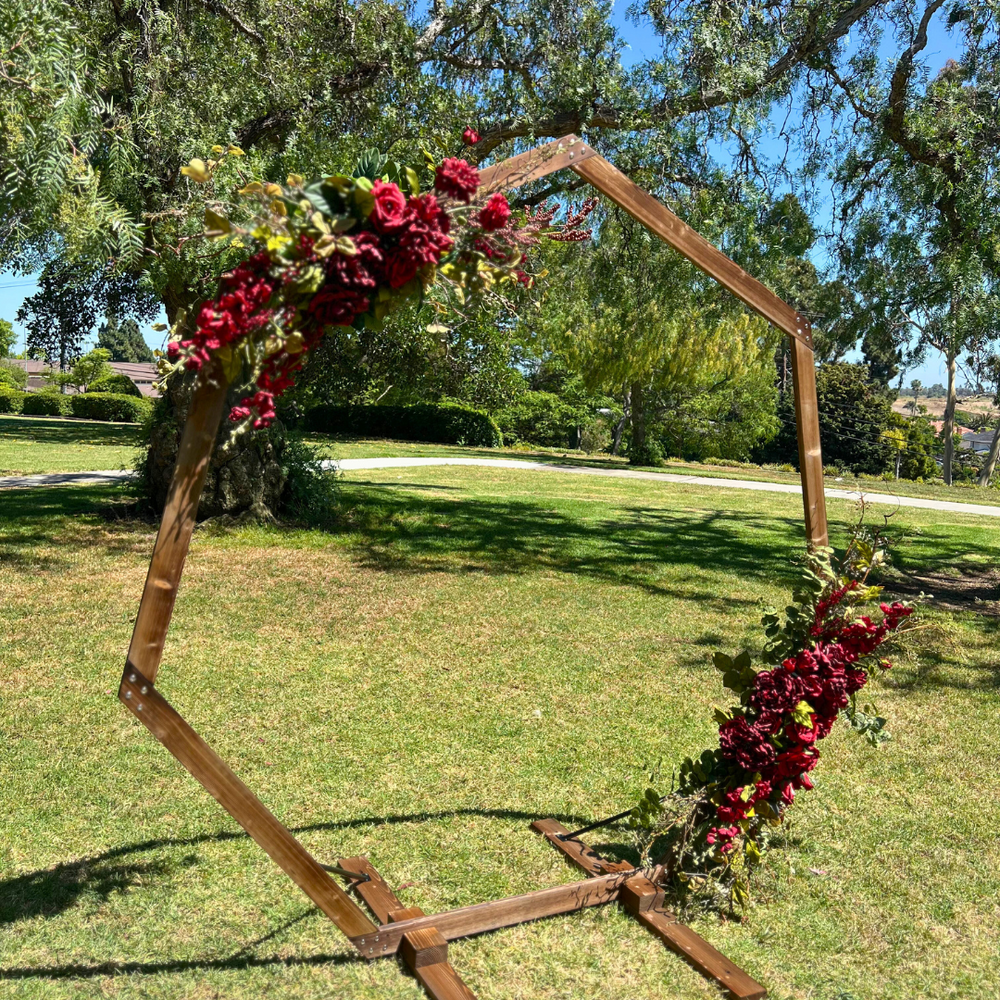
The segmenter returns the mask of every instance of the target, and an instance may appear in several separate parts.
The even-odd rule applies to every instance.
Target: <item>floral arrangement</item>
[[[761,658],[767,669],[755,670],[747,651],[732,658],[720,652],[713,659],[726,687],[739,699],[739,705],[715,710],[719,729],[718,746],[681,763],[675,789],[665,797],[650,788],[632,814],[632,826],[646,831],[646,854],[655,843],[666,844],[657,861],[662,878],[676,877],[727,891],[731,903],[747,904],[749,872],[760,859],[769,828],[780,826],[798,791],[812,789],[810,774],[821,759],[817,744],[829,734],[839,715],[874,745],[887,739],[885,721],[869,704],[859,709],[858,695],[874,672],[887,670],[891,664],[877,655],[878,648],[912,615],[913,607],[899,602],[878,602],[882,588],[866,584],[871,569],[885,557],[877,541],[858,529],[842,565],[834,570],[829,549],[813,555],[783,620],[771,610],[762,619],[766,640]]]
[[[516,214],[501,192],[479,199],[479,170],[462,159],[449,157],[436,164],[427,152],[421,169],[395,164],[373,150],[363,156],[352,175],[335,174],[311,181],[291,174],[284,185],[240,178],[237,203],[210,202],[205,214],[206,235],[257,250],[220,280],[219,295],[201,305],[192,324],[187,316],[178,317],[167,352],[170,369],[199,369],[215,357],[231,382],[248,366],[252,391],[229,413],[232,421],[263,428],[275,419],[275,399],[293,384],[295,372],[331,326],[376,327],[405,300],[427,301],[442,316],[506,287],[531,286],[534,277],[526,270],[528,250],[543,238],[570,241],[590,238],[582,225],[597,201],[591,200],[556,224],[557,205]],[[208,184],[224,163],[243,155],[239,148],[215,146],[212,160],[193,159],[181,172],[197,183]],[[431,190],[421,189],[422,173]]]

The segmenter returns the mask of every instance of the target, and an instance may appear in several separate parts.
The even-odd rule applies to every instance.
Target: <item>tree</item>
[[[98,331],[98,346],[109,351],[110,361],[134,363],[154,363],[155,356],[142,337],[138,323],[133,319],[120,320],[113,314],[108,316]]]
[[[882,385],[872,377],[866,364],[832,363],[822,366],[817,373],[817,395],[820,420],[821,443],[824,460],[847,468],[856,473],[880,474],[885,471],[891,461],[892,447],[885,438],[892,424],[891,403]]]
[[[108,363],[110,352],[101,348],[96,348],[76,360],[69,371],[50,371],[47,377],[50,382],[64,391],[66,386],[71,386],[79,391],[85,391],[88,386],[102,378],[113,374],[113,370]]]
[[[11,350],[17,340],[17,336],[11,323],[7,320],[0,318],[0,358],[7,358],[11,356]]]

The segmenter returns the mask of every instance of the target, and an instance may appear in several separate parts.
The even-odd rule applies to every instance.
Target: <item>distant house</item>
[[[954,432],[962,435],[964,441],[965,435],[970,435],[974,433],[970,428],[955,424],[954,427]],[[928,422],[934,429],[936,434],[940,435],[944,425],[944,420],[932,420]]]
[[[994,433],[993,429],[980,432],[972,432],[964,433],[962,437],[962,443],[963,447],[969,448],[975,453],[985,453],[989,452],[992,442]]]
[[[108,363],[113,371],[126,376],[131,379],[145,397],[155,398],[160,395],[152,386],[157,377],[156,365],[113,361]],[[8,363],[21,367],[28,375],[26,390],[37,391],[47,384],[41,373],[47,368],[46,363],[39,360],[29,359],[8,359]],[[66,389],[71,393],[75,391],[71,388]]]

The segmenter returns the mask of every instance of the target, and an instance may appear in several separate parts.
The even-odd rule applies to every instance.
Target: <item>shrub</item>
[[[347,434],[365,437],[381,437],[405,440],[484,447],[499,447],[504,443],[500,428],[487,413],[456,403],[422,403],[406,406],[356,405],[344,406],[320,405],[306,412],[303,422],[304,430],[332,434]]]
[[[310,526],[323,528],[332,526],[338,514],[338,493],[337,474],[332,470],[325,470],[316,451],[294,435],[287,439],[281,457],[281,461],[286,480],[280,503],[281,512],[294,520]]]
[[[27,394],[3,384],[0,384],[0,413],[5,413],[18,414],[22,413],[24,400]]]
[[[629,461],[631,465],[640,466],[659,466],[663,464],[663,452],[660,443],[648,434],[646,440],[641,447],[631,447],[629,453]]]
[[[23,368],[5,361],[0,361],[0,387],[5,387],[14,389],[23,390],[27,380],[27,373]]]
[[[512,404],[496,413],[496,419],[506,444],[525,443],[548,447],[570,447],[571,434],[575,445],[576,428],[592,420],[590,408],[572,405],[554,392],[530,391],[524,393]]]
[[[71,411],[70,396],[51,391],[41,391],[26,394],[23,403],[22,412],[27,415],[50,415],[54,416],[69,415]]]
[[[115,393],[102,393],[86,393],[69,397],[72,401],[72,411],[75,416],[95,420],[141,423],[151,411],[152,405],[149,400]]]
[[[113,372],[109,374],[104,374],[86,387],[86,393],[112,393],[142,398],[140,390],[132,380],[125,375]]]

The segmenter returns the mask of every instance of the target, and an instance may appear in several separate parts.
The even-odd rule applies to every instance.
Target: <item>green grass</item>
[[[136,425],[72,419],[0,415],[0,476],[58,472],[93,471],[133,467],[140,429]]]
[[[406,902],[432,912],[578,878],[527,826],[533,818],[553,815],[572,825],[625,807],[643,785],[647,765],[669,764],[712,740],[711,705],[726,699],[709,655],[760,641],[755,624],[763,604],[781,601],[802,536],[800,498],[476,468],[421,468],[353,473],[342,480],[346,528],[337,534],[267,527],[196,532],[166,652],[159,688],[321,860],[366,853]],[[419,998],[420,988],[391,961],[368,966],[221,809],[114,699],[152,541],[153,526],[99,516],[107,487],[5,493],[0,509],[0,997],[37,998]],[[827,740],[815,790],[795,804],[786,851],[772,853],[745,924],[694,915],[693,926],[783,1000],[995,998],[1000,884],[997,618],[930,611],[928,628],[911,638],[878,693],[895,739],[874,751],[841,727]],[[719,993],[615,908],[603,908],[452,944],[451,959],[481,998],[711,999]],[[904,509],[893,520],[904,575],[986,574],[997,561],[1000,530],[987,519]],[[610,829],[591,838],[610,857],[633,857],[627,832]],[[830,510],[837,526],[849,518],[849,505],[836,500]]]
[[[455,446],[392,441],[376,439],[348,439],[312,434],[305,438],[325,458],[427,457],[463,457],[506,458],[613,469],[632,468],[625,459],[602,455],[590,455],[569,449],[540,448],[478,449]],[[848,474],[841,477],[827,476],[824,483],[829,488],[946,500],[962,503],[1000,505],[1000,494],[993,488],[985,490],[962,484],[946,487],[941,481],[924,483],[905,480],[886,481],[878,477],[859,477]],[[701,477],[774,482],[800,485],[799,473],[755,466],[731,467],[671,459],[652,470]]]

